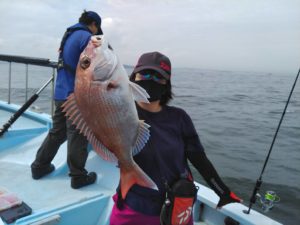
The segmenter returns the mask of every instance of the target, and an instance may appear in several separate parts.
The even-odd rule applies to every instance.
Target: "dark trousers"
[[[62,110],[61,106],[66,101],[55,101],[56,109],[53,118],[53,125],[44,141],[38,150],[35,161],[31,165],[32,168],[41,168],[49,166],[51,162],[55,156],[61,144],[67,140],[67,161],[70,171],[69,175],[72,177],[84,176],[88,174],[84,167],[87,159],[88,155],[87,147],[88,143],[87,139],[72,125],[70,120],[65,117],[65,113]]]

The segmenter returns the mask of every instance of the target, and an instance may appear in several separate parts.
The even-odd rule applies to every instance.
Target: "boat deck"
[[[112,193],[111,185],[116,185],[114,184],[108,185],[107,182],[103,182],[105,170],[104,168],[96,170],[89,164],[105,163],[100,161],[96,155],[92,152],[86,168],[96,172],[98,176],[97,183],[77,190],[72,189],[70,186],[70,180],[68,176],[68,170],[67,165],[63,162],[59,162],[59,160],[53,160],[56,167],[55,172],[39,180],[34,180],[31,178],[30,163],[35,159],[30,148],[35,145],[35,140],[24,144],[22,147],[15,149],[8,155],[0,156],[1,185],[10,191],[15,193],[30,206],[32,207],[35,212],[38,212],[46,210],[51,210],[57,207],[70,204],[98,196],[99,195],[111,195]],[[61,151],[60,155],[64,154],[65,152]],[[118,172],[114,175],[118,178]]]
[[[93,213],[99,216],[96,221],[86,224],[108,224],[108,213],[111,209],[112,203],[111,196],[115,191],[119,178],[119,172],[116,167],[97,156],[95,152],[90,152],[86,165],[87,171],[95,171],[98,176],[96,183],[77,190],[71,188],[66,159],[67,152],[66,143],[61,146],[53,162],[56,168],[54,172],[38,181],[31,178],[30,164],[34,160],[37,150],[46,136],[50,125],[46,121],[52,122],[49,116],[44,114],[39,115],[41,120],[32,120],[30,112],[19,118],[8,131],[0,139],[0,186],[15,194],[31,207],[33,211],[32,215],[17,220],[16,224],[29,224],[25,221],[35,221],[35,218],[61,214],[64,211],[68,211],[67,208],[82,208],[82,204],[86,204],[90,201],[97,206],[94,210],[102,210],[106,213]],[[13,113],[8,110],[0,110],[0,125],[4,124]],[[94,214],[90,213],[76,213],[80,218]],[[91,220],[87,217],[87,221]]]

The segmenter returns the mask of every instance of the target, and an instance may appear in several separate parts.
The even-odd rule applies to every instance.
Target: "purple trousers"
[[[124,203],[124,207],[121,211],[117,208],[116,204],[114,204],[110,218],[110,225],[160,225],[160,217],[158,216],[149,216],[133,210],[125,204]],[[118,196],[114,195],[113,198],[114,202],[116,202]],[[193,225],[193,221],[191,220],[188,225]]]

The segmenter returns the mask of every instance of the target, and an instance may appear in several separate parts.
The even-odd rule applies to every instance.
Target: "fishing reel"
[[[281,202],[280,201],[280,197],[273,191],[266,191],[266,192],[264,196],[261,196],[258,192],[256,195],[256,199],[259,200],[259,203],[258,203],[263,211],[263,212],[267,212],[273,208],[275,203]]]

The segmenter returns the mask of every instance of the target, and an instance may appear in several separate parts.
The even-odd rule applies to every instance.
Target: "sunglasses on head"
[[[141,80],[152,80],[158,83],[162,84],[166,84],[167,82],[167,80],[161,75],[157,72],[153,71],[141,71],[138,75]]]

